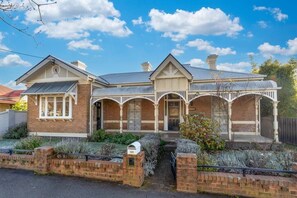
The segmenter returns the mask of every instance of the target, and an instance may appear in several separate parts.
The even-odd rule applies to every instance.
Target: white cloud
[[[194,59],[189,60],[191,61],[185,62],[191,65],[192,66],[196,66],[197,67],[205,65],[205,62],[200,59],[196,58],[192,58]]]
[[[254,36],[252,32],[249,31],[246,36],[249,38],[252,38]]]
[[[267,11],[271,13],[275,19],[275,20],[280,21],[286,20],[288,17],[288,15],[287,14],[283,14],[280,8],[273,8],[262,6],[254,6],[254,11]]]
[[[27,89],[25,85],[21,83],[21,84],[16,85],[16,82],[12,80],[6,83],[4,83],[4,86],[8,87],[14,90],[26,90]]]
[[[91,32],[101,32],[109,34],[113,36],[120,37],[125,37],[133,33],[131,31],[126,25],[126,22],[119,19],[120,15],[120,12],[114,8],[113,4],[107,0],[86,0],[82,1],[78,0],[59,0],[56,4],[44,6],[40,8],[41,10],[42,18],[45,24],[38,23],[39,17],[37,10],[30,10],[25,13],[26,17],[26,22],[33,23],[37,23],[41,25],[35,29],[34,33],[45,33],[48,37],[52,38],[73,39],[79,39],[84,38],[89,36]]]
[[[235,51],[228,47],[229,48],[224,48],[216,47],[212,46],[208,41],[205,41],[201,39],[195,39],[197,40],[189,41],[187,44],[187,46],[192,47],[194,47],[201,51],[205,51],[211,54],[224,55],[228,55],[232,54],[232,55],[236,54],[236,51]]]
[[[15,54],[10,54],[4,57],[5,58],[0,59],[0,67],[19,66],[31,66],[31,63],[28,62],[23,60],[19,55]]]
[[[250,70],[251,64],[248,62],[239,62],[237,63],[221,63],[217,65],[217,69],[222,70],[229,71],[242,72],[246,72]]]
[[[221,35],[234,36],[238,34],[243,28],[239,23],[239,17],[232,18],[228,15],[224,13],[221,9],[205,8],[204,7],[199,10],[195,12],[190,12],[182,10],[177,9],[175,13],[171,14],[157,9],[152,9],[149,13],[150,21],[146,22],[148,28],[157,31],[162,32],[164,37],[170,37],[172,40],[177,41],[185,39],[189,35]]]
[[[268,26],[266,22],[264,21],[259,21],[257,22],[259,26],[263,29],[267,28]]]
[[[119,37],[124,37],[133,33],[125,26],[125,22],[120,20],[116,18],[110,19],[103,16],[99,16],[97,17],[85,18],[70,20],[61,21],[57,23],[48,23],[39,27],[35,30],[35,34],[40,32],[45,33],[51,38],[74,39],[79,39],[84,37],[88,37],[90,35],[90,31],[98,31],[110,34],[111,35]]]
[[[0,48],[4,49],[5,50],[9,50],[9,49],[6,45],[5,46],[2,42],[5,37],[3,33],[1,31],[0,33]],[[0,52],[2,52],[1,49]]]
[[[67,44],[69,50],[85,49],[96,50],[102,50],[102,48],[98,45],[94,45],[92,40],[87,39],[83,39],[83,40],[76,41],[72,41]]]
[[[184,53],[184,46],[183,48],[180,44],[176,44],[176,48],[171,50],[171,54],[175,56],[178,56]]]
[[[133,46],[128,44],[126,44],[126,47],[131,49],[132,47],[133,49]]]
[[[258,47],[258,49],[264,56],[265,57],[270,57],[274,55],[282,55],[286,56],[295,55],[297,54],[297,37],[292,40],[288,40],[287,43],[287,47],[280,47],[280,45],[271,45],[270,43],[266,42],[262,44]]]
[[[141,16],[136,19],[132,20],[133,25],[140,25],[144,24],[144,23]]]
[[[257,55],[253,52],[249,52],[248,51],[247,56],[254,56]]]

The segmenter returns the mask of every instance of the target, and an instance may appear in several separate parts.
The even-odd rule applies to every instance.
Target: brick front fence
[[[177,186],[177,190],[183,192],[189,192],[193,193],[202,192],[215,193],[236,196],[259,197],[297,197],[297,178],[293,177],[290,178],[286,177],[266,176],[260,175],[248,175],[244,177],[240,174],[223,173],[215,172],[209,172],[197,171],[197,158],[196,154],[178,153],[176,158],[177,166],[176,174]],[[293,170],[297,170],[297,162],[293,166]]]
[[[131,155],[125,154],[123,158],[123,163],[97,160],[91,160],[87,161],[79,159],[60,159],[54,158],[54,151],[52,147],[41,147],[35,149],[33,155],[21,155],[15,154],[11,155],[7,154],[0,154],[0,168],[8,168],[19,169],[32,170],[39,174],[48,174],[53,173],[63,175],[83,177],[102,180],[119,182],[123,182],[125,184],[136,187],[140,187],[144,181],[144,172],[143,168],[144,158],[144,152],[140,152],[139,154],[135,155]]]

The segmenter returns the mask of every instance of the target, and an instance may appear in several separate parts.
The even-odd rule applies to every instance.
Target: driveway
[[[4,169],[0,169],[0,198],[69,198],[94,198],[92,197],[101,198],[122,198],[141,197],[146,198],[153,197],[151,198],[168,197],[168,198],[175,197],[185,197],[189,198],[196,197],[210,198],[215,197],[219,197],[218,195],[198,194],[192,194],[163,191],[147,188],[140,188],[140,189],[122,185],[118,183],[104,182],[74,177],[68,177],[53,175],[44,176],[36,175],[30,171]]]

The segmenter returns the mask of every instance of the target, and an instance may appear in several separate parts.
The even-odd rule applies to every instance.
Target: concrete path
[[[218,195],[198,194],[191,194],[159,191],[158,189],[146,188],[144,187],[140,189],[122,185],[118,183],[103,182],[74,177],[68,177],[53,175],[46,176],[34,175],[34,173],[30,171],[4,169],[0,169],[0,198],[72,198],[118,198],[129,198],[133,197],[148,198],[156,198],[163,197],[167,198],[177,197],[175,198],[184,197],[190,198],[195,197],[202,197],[204,198],[219,197]]]

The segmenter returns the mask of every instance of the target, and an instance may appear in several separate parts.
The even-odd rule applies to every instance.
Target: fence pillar
[[[197,169],[197,156],[196,154],[184,153],[179,153],[177,154],[176,163],[176,177],[177,187],[177,191],[186,192],[197,193],[197,174],[198,176]]]
[[[143,168],[145,157],[144,151],[143,151],[136,155],[133,155],[125,154],[123,158],[123,184],[124,184],[136,187],[141,187],[144,181],[144,168]]]
[[[48,174],[50,171],[50,159],[52,158],[54,151],[53,147],[45,146],[46,147],[42,147],[36,148],[34,150],[34,156],[35,172],[39,174]]]
[[[274,138],[275,142],[279,142],[278,131],[278,119],[277,121],[278,113],[278,108],[277,110],[278,101],[273,101],[273,113],[274,119],[273,123],[274,133]]]

